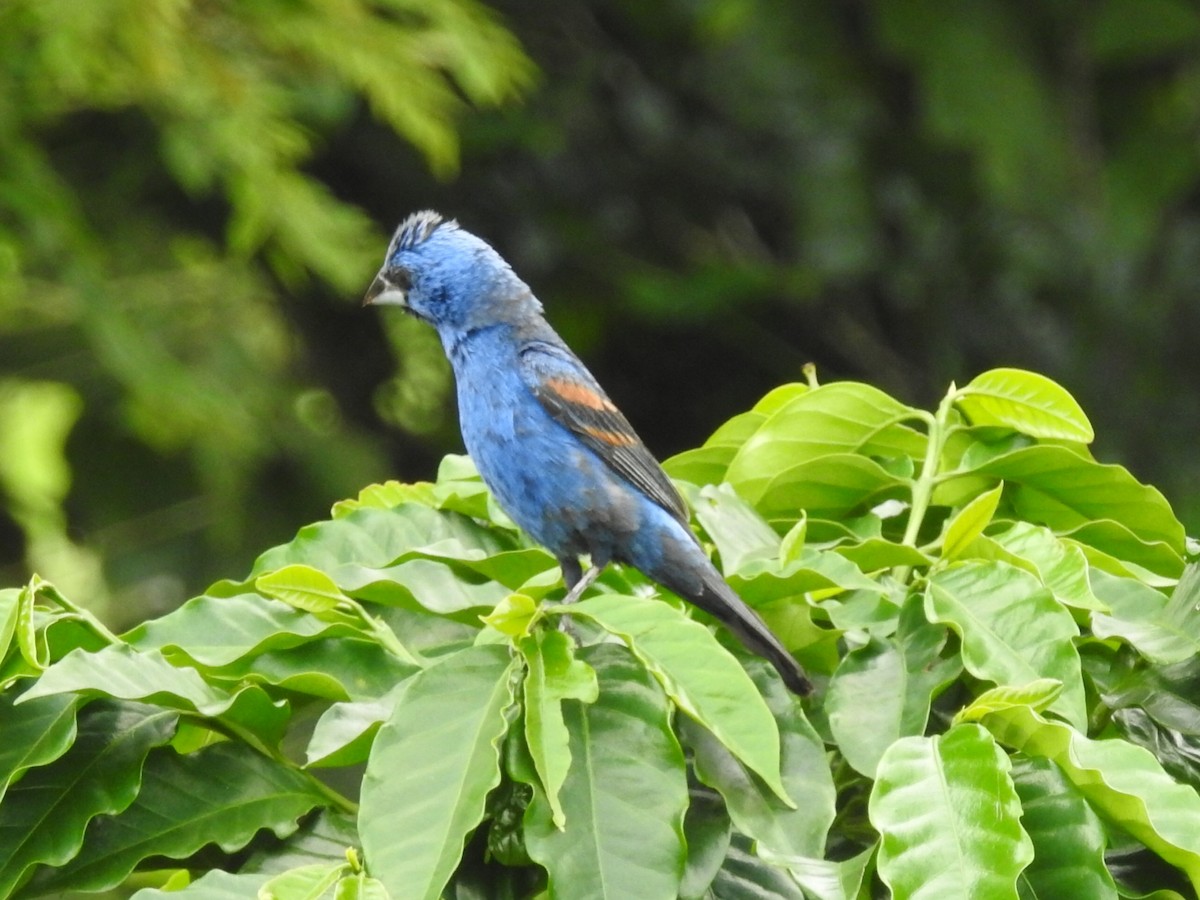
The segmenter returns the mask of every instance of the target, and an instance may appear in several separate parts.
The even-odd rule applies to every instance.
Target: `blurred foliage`
[[[494,242],[546,303],[550,316],[661,456],[695,444],[721,420],[815,360],[828,375],[862,378],[909,402],[929,405],[942,384],[1000,364],[1039,370],[1064,383],[1094,415],[1105,456],[1162,487],[1193,532],[1200,521],[1200,460],[1193,450],[1200,413],[1200,357],[1190,347],[1200,321],[1200,11],[1187,0],[1006,0],[982,5],[933,0],[686,0],[573,3],[346,0],[337,4],[166,0],[9,0],[0,7],[0,371],[7,393],[49,389],[79,405],[44,425],[47,465],[70,470],[70,490],[54,499],[60,538],[101,564],[112,593],[144,615],[179,601],[371,479],[428,477],[441,453],[458,447],[448,374],[433,336],[415,322],[356,310],[391,226],[410,210],[433,205]],[[0,581],[18,583],[41,551],[6,477],[0,531]]]

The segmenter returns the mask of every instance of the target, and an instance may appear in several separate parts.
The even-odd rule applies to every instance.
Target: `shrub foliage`
[[[467,458],[447,456],[434,483],[373,485],[258,559],[246,579],[221,581],[177,610],[119,636],[44,580],[1,592],[0,897],[125,887],[146,900],[179,891],[191,898],[442,897],[865,898],[1189,896],[1200,884],[1200,667],[1200,576],[1186,561],[1196,551],[1161,493],[1088,453],[1093,429],[1065,389],[1031,372],[997,369],[951,389],[934,412],[912,408],[863,383],[785,384],[666,466],[687,492],[700,531],[734,588],[764,616],[820,683],[814,699],[793,698],[766,664],[714,632],[701,615],[627,569],[612,567],[582,602],[562,608],[559,569],[496,508]]]

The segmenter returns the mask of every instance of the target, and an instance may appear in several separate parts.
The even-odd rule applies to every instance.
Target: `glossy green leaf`
[[[1094,610],[1106,610],[1105,606],[1094,594],[1089,583],[1087,557],[1078,546],[1062,540],[1049,529],[1023,522],[1017,522],[991,538],[1007,555],[998,558],[986,553],[977,554],[984,559],[996,558],[1017,564],[1034,572],[1060,603],[1079,609]]]
[[[242,593],[229,597],[200,596],[192,599],[173,612],[142,624],[130,631],[125,637],[137,651],[161,650],[168,659],[209,667],[222,667],[269,650],[299,646],[320,636],[356,634],[357,630],[349,625],[323,620],[278,600],[266,599],[256,594]]]
[[[872,459],[854,454],[842,453],[822,456],[785,468],[768,481],[757,494],[740,491],[768,519],[781,518],[794,520],[802,509],[812,516],[826,518],[841,518],[892,493],[899,493],[906,480],[888,471]]]
[[[870,822],[882,834],[877,869],[897,900],[942,900],[949,897],[1017,898],[1017,877],[1033,858],[1034,848],[1020,823],[1021,806],[1009,774],[1009,760],[985,730],[977,725],[964,723],[937,737],[905,737],[890,747],[880,762],[869,805]]]
[[[1045,677],[1061,682],[1064,690],[1051,709],[1081,727],[1087,722],[1080,659],[1072,641],[1079,631],[1069,612],[1059,605],[1035,577],[1024,571],[999,562],[965,562],[931,573],[925,595],[926,616],[932,621],[950,625],[961,636],[963,663],[974,676],[1000,685],[1019,686]]]
[[[1050,708],[1061,694],[1062,683],[1052,679],[1040,679],[1021,686],[998,686],[985,691],[956,713],[953,722],[977,722],[989,713],[1017,706],[1027,706],[1039,712]]]
[[[608,631],[621,637],[659,680],[678,707],[709,729],[727,748],[761,778],[784,802],[791,803],[781,782],[779,733],[771,712],[749,676],[733,656],[718,643],[710,631],[668,604],[641,598],[604,594],[575,603],[561,612],[588,617]]]
[[[232,874],[219,869],[212,869],[181,890],[145,889],[136,892],[133,896],[134,900],[207,900],[247,900],[256,896],[259,889],[268,881],[270,876],[256,873],[246,874]]]
[[[1003,483],[975,497],[954,515],[947,523],[942,540],[941,555],[943,559],[951,560],[959,558],[967,548],[983,531],[986,526],[990,523],[999,503],[1003,488]]]
[[[975,425],[994,425],[1007,427],[1039,439],[1056,439],[1090,443],[1094,438],[1094,431],[1084,412],[1069,392],[1045,376],[1019,369],[999,368],[982,373],[955,393],[955,402]]]
[[[360,843],[355,819],[351,814],[326,807],[305,819],[298,829],[282,841],[262,842],[239,869],[243,872],[278,874],[302,866],[317,863],[347,863],[347,849],[358,847]]]
[[[721,793],[725,801],[729,816],[739,831],[755,840],[760,847],[767,847],[778,853],[818,857],[823,853],[829,829],[834,819],[836,791],[825,757],[824,743],[805,717],[801,704],[768,669],[768,663],[755,659],[747,665],[775,718],[781,738],[781,776],[788,795],[795,801],[795,808],[788,807],[708,730],[691,721],[681,720],[678,724],[686,744],[692,749],[697,779]]]
[[[429,482],[403,483],[394,480],[370,485],[361,489],[355,498],[340,501],[331,508],[331,518],[341,518],[360,508],[365,507],[387,509],[409,502],[430,506],[434,506],[434,485]]]
[[[729,465],[735,456],[737,445],[714,445],[687,450],[669,458],[663,462],[663,468],[671,478],[694,485],[702,485],[719,484],[725,481]]]
[[[334,703],[319,717],[306,751],[306,765],[312,767],[334,767],[351,765],[366,761],[375,734],[384,721],[389,718],[399,693],[407,687],[408,682],[402,682],[396,690],[378,699]]]
[[[895,636],[887,639],[877,637],[846,654],[831,679],[824,707],[833,737],[846,761],[861,774],[873,779],[880,760],[888,747],[901,737],[924,734],[933,693],[961,673],[961,661],[956,657],[940,659],[948,632],[944,627],[929,624],[924,617],[920,598],[913,595],[902,610]]]
[[[168,742],[174,730],[177,713],[136,704],[102,702],[90,705],[80,713],[77,737],[65,754],[52,763],[31,770],[11,788],[0,806],[0,896],[9,896],[30,875],[32,866],[60,866],[72,860],[84,846],[86,826],[98,815],[122,812],[134,799],[141,785],[143,763],[151,749]]]
[[[438,615],[449,615],[468,610],[493,607],[513,590],[505,585],[514,584],[528,567],[523,568],[520,573],[506,574],[502,580],[485,579],[473,572],[444,561],[417,557],[383,569],[346,564],[337,568],[338,585],[345,591],[360,599],[388,606],[417,605]],[[535,557],[539,566],[546,561]],[[551,559],[547,567],[554,567]]]
[[[157,650],[140,652],[125,644],[109,645],[96,653],[75,650],[51,666],[23,696],[24,701],[56,694],[74,692],[169,705],[175,708],[201,712],[207,715],[218,715],[231,705],[232,695],[207,683],[195,668],[174,666]]]
[[[724,571],[730,573],[743,569],[749,561],[762,559],[775,560],[779,556],[780,537],[758,513],[735,493],[729,484],[707,486],[687,496],[698,520],[717,548]]]
[[[327,799],[305,775],[234,742],[223,742],[184,757],[165,747],[149,754],[142,772],[142,787],[134,802],[119,815],[94,819],[81,851],[62,867],[38,871],[31,886],[42,893],[65,890],[102,890],[122,882],[139,862],[152,857],[185,858],[211,842],[230,853],[241,848],[261,829],[268,829],[282,838],[293,832],[300,817]]]
[[[1039,898],[1077,897],[1098,900],[1116,900],[1117,891],[1104,859],[1107,837],[1104,827],[1083,796],[1050,760],[1021,758],[1014,762],[1012,776],[1022,809],[1022,825],[1032,841],[1035,853],[1033,860],[1020,876],[1029,896]]]
[[[820,858],[808,858],[776,854],[760,846],[756,848],[757,853],[772,864],[786,868],[810,900],[858,900],[865,886],[869,886],[871,872],[877,848],[873,846],[848,859],[836,862]]]
[[[256,560],[252,572],[254,576],[280,569],[290,564],[300,563],[320,569],[335,576],[338,566],[351,562],[374,568],[389,567],[407,553],[420,551],[431,555],[459,559],[480,559],[514,547],[496,532],[459,513],[439,511],[414,503],[407,503],[393,509],[361,508],[339,519],[320,522],[302,528],[293,541],[266,551]]]
[[[882,594],[884,587],[868,577],[852,562],[834,551],[805,548],[795,561],[784,564],[773,558],[756,559],[748,562],[727,578],[735,592],[756,608],[777,599],[797,596],[811,591],[830,590],[834,592],[857,590]]]
[[[486,616],[479,616],[483,622],[510,638],[518,638],[524,636],[528,631],[538,610],[537,602],[525,594],[515,593],[507,596]]]
[[[1195,602],[1173,603],[1161,592],[1132,579],[1116,577],[1100,571],[1093,571],[1091,580],[1096,596],[1109,607],[1110,613],[1092,613],[1092,631],[1099,637],[1117,637],[1129,642],[1146,658],[1163,666],[1187,660],[1200,652],[1200,613]]]
[[[1150,753],[1123,740],[1092,740],[1065,724],[1047,720],[1029,708],[1019,706],[989,714],[982,721],[999,741],[1030,756],[1051,759],[1098,813],[1120,827],[1188,876],[1194,888],[1200,885],[1200,831],[1195,827],[1200,818],[1200,798],[1194,789],[1180,785],[1170,778]]]
[[[537,634],[522,641],[520,646],[526,661],[527,671],[523,686],[526,742],[556,827],[562,829],[565,824],[565,813],[560,802],[559,793],[571,766],[569,736],[564,721],[562,702],[569,699],[589,703],[595,702],[598,690],[595,672],[583,662],[575,659],[571,640],[564,632],[541,630]]]
[[[332,579],[324,572],[306,565],[292,564],[259,576],[253,581],[256,590],[268,597],[281,601],[297,609],[312,613],[324,613],[335,609],[347,599]]]
[[[0,661],[3,661],[12,645],[15,636],[18,619],[18,613],[21,590],[14,588],[0,590]]]
[[[794,877],[784,868],[766,860],[752,851],[750,839],[735,833],[723,864],[712,882],[710,897],[725,900],[806,900],[806,894],[798,885]]]
[[[687,857],[679,889],[679,900],[700,900],[707,897],[709,888],[724,862],[731,843],[732,825],[723,800],[717,792],[691,787],[689,791],[689,801],[683,825]]]
[[[524,819],[528,854],[545,868],[549,877],[548,897],[575,900],[636,897],[640,900],[676,900],[684,863],[683,818],[689,801],[683,755],[670,727],[670,707],[661,687],[624,647],[600,645],[580,649],[579,659],[595,670],[600,688],[596,702],[589,704],[568,700],[562,707],[570,742],[571,766],[560,793],[566,823],[564,831],[556,828],[545,794],[537,787]]]
[[[258,890],[258,900],[318,900],[329,892],[347,870],[347,865],[343,864],[314,864],[297,868],[274,876]]]
[[[725,477],[742,495],[756,504],[770,493],[772,484],[778,475],[796,466],[835,454],[858,454],[862,456],[887,458],[905,456],[919,459],[924,455],[925,436],[899,423],[916,418],[917,412],[876,389],[861,383],[837,382],[804,392],[779,408],[742,444]]]
[[[1010,483],[1008,497],[1019,517],[1064,533],[1100,519],[1116,519],[1143,541],[1162,541],[1176,553],[1182,553],[1184,533],[1169,504],[1157,489],[1140,483],[1124,467],[1098,463],[1082,453],[1064,446],[1046,444],[1017,448],[970,467],[974,472],[990,475]],[[968,466],[970,461],[964,456],[963,465]]]
[[[17,705],[15,692],[0,693],[0,753],[0,802],[10,785],[28,769],[47,764],[58,758],[70,748],[76,739],[76,714],[80,704],[78,699],[67,694],[50,696]]]
[[[1160,577],[1177,579],[1183,567],[1183,560],[1179,549],[1166,540],[1141,537],[1125,524],[1111,519],[1101,518],[1079,524],[1075,527],[1059,529],[1061,535],[1080,544],[1085,551],[1093,549],[1114,557],[1124,563],[1142,567]]]
[[[460,859],[464,838],[482,819],[486,794],[499,783],[498,746],[508,728],[505,711],[513,701],[511,678],[513,659],[508,647],[491,645],[468,648],[450,655],[415,676],[375,738],[362,787],[359,827],[369,872],[398,894],[436,900]]]
[[[222,679],[246,680],[335,701],[373,699],[383,696],[397,683],[418,671],[418,667],[403,663],[375,641],[357,640],[346,638],[323,638],[296,647],[270,651],[235,663],[218,670]]]

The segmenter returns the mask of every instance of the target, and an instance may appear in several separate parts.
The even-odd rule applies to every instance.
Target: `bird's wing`
[[[564,347],[536,340],[525,346],[520,355],[522,376],[533,393],[552,417],[570,431],[599,456],[617,473],[687,526],[688,517],[686,505],[669,478],[635,432],[630,424],[575,355]]]

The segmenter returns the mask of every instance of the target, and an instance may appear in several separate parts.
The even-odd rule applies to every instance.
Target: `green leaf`
[[[1059,605],[1035,577],[1020,569],[998,562],[963,562],[931,574],[925,592],[926,614],[930,621],[948,624],[961,636],[964,666],[975,676],[1001,685],[1020,686],[1044,677],[1061,681],[1064,690],[1051,709],[1082,728],[1087,721],[1080,659],[1072,642],[1079,630],[1069,612]]]
[[[257,591],[273,599],[281,601],[297,609],[316,614],[332,611],[348,599],[328,575],[307,565],[293,564],[259,576],[253,582]]]
[[[892,745],[881,760],[869,804],[870,823],[882,834],[877,869],[897,900],[940,900],[951,897],[1017,898],[1016,878],[1032,859],[1035,851],[1020,822],[1021,806],[1009,775],[1010,762],[986,731],[976,724],[957,725],[941,736],[904,738]]]
[[[688,497],[697,519],[716,546],[725,572],[729,573],[741,570],[752,560],[777,559],[781,543],[780,538],[766,521],[727,484],[716,486],[706,486]]]
[[[1045,759],[1020,758],[1014,762],[1012,776],[1022,809],[1021,821],[1033,844],[1035,857],[1020,877],[1033,897],[1075,897],[1099,900],[1116,900],[1117,891],[1104,859],[1107,837],[1104,827],[1083,796],[1053,763]]]
[[[669,458],[663,462],[663,468],[672,479],[695,485],[704,485],[719,484],[725,481],[728,468],[736,454],[736,445],[716,445],[687,450]]]
[[[236,742],[223,742],[184,757],[167,748],[151,752],[142,771],[142,786],[135,801],[119,815],[94,819],[80,852],[60,868],[39,870],[30,887],[43,893],[66,890],[101,891],[122,882],[142,860],[152,857],[185,858],[212,842],[228,852],[239,850],[261,829],[268,829],[283,838],[295,830],[298,818],[327,799],[304,774],[271,760]]]
[[[90,705],[79,714],[78,735],[68,751],[54,762],[31,770],[11,788],[0,807],[0,896],[10,896],[36,865],[60,866],[69,862],[85,847],[85,828],[97,815],[121,812],[133,801],[141,784],[143,763],[151,749],[167,742],[173,733],[178,714],[137,704],[100,702]]]
[[[258,890],[269,880],[269,875],[257,873],[245,874],[232,874],[219,869],[212,869],[182,890],[144,889],[137,892],[133,895],[134,900],[212,900],[246,900],[257,895]]]
[[[436,510],[414,503],[409,503],[390,509],[361,508],[337,520],[320,522],[302,528],[293,541],[266,551],[255,562],[252,572],[254,577],[298,562],[332,574],[336,582],[338,567],[349,562],[372,568],[382,568],[392,565],[404,555],[417,552],[440,558],[480,560],[513,548],[511,541],[503,539],[497,531],[484,527],[463,514]]]
[[[487,616],[480,616],[481,620],[503,634],[511,638],[519,638],[527,633],[538,611],[538,606],[535,600],[525,594],[516,593],[506,596]]]
[[[865,885],[869,886],[871,870],[877,848],[872,846],[853,857],[837,862],[816,858],[807,858],[777,854],[761,847],[755,848],[759,855],[772,864],[787,868],[797,883],[812,900],[858,900]]]
[[[778,731],[772,714],[747,673],[706,628],[665,603],[605,593],[574,604],[558,612],[589,617],[606,630],[621,637],[662,684],[676,705],[711,731],[736,756],[753,771],[786,803],[792,804],[780,780],[780,748]]]
[[[955,393],[955,403],[975,425],[1007,427],[1039,439],[1055,439],[1090,443],[1094,438],[1094,431],[1084,412],[1069,392],[1045,376],[1019,369],[999,368],[982,373]]]
[[[1133,645],[1147,659],[1161,665],[1168,665],[1186,660],[1200,653],[1200,612],[1186,591],[1174,593],[1186,602],[1177,603],[1156,590],[1130,578],[1120,578],[1098,570],[1091,573],[1092,587],[1099,599],[1108,606],[1110,613],[1096,612],[1092,613],[1092,629],[1097,638],[1118,637]]]
[[[913,595],[902,609],[896,635],[893,639],[872,638],[869,643],[846,654],[831,679],[824,707],[833,737],[846,760],[855,770],[873,779],[880,760],[889,746],[901,737],[924,734],[932,697],[937,689],[953,680],[961,671],[961,663],[956,657],[944,660],[939,657],[948,636],[945,628],[930,624],[925,620],[919,596]]]
[[[373,699],[383,696],[397,683],[417,671],[417,667],[405,664],[375,641],[325,638],[296,647],[267,652],[248,659],[243,659],[219,670],[221,679],[246,680],[274,685],[284,689],[336,701]]]
[[[841,453],[823,456],[783,469],[755,493],[739,492],[754,504],[761,514],[770,519],[795,520],[802,509],[812,517],[843,519],[869,503],[873,503],[893,493],[900,494],[906,480],[890,472],[873,460],[856,454]]]
[[[125,636],[135,649],[144,651],[159,650],[169,659],[211,668],[222,667],[273,649],[282,649],[302,645],[321,636],[358,634],[348,624],[326,621],[278,600],[266,599],[256,594],[244,593],[227,597],[199,596],[189,601],[175,611],[137,626]]]
[[[0,590],[0,663],[7,656],[12,644],[16,631],[21,594],[21,589],[11,588]]]
[[[47,669],[42,676],[22,697],[23,702],[50,695],[73,692],[170,705],[174,708],[201,712],[207,715],[220,715],[232,702],[231,695],[207,683],[195,668],[172,666],[158,650],[139,652],[126,644],[116,644],[92,653],[76,649]]]
[[[852,561],[833,551],[805,548],[794,561],[785,564],[774,558],[753,559],[728,577],[728,582],[737,594],[756,608],[775,600],[799,596],[809,592],[828,590],[833,593],[856,590],[882,594],[884,587],[864,574]]]
[[[1171,864],[1184,871],[1194,888],[1200,887],[1200,831],[1195,827],[1200,818],[1200,798],[1194,789],[1175,783],[1150,753],[1123,740],[1091,740],[1065,724],[1044,719],[1028,707],[1018,706],[988,714],[982,721],[999,741],[1030,756],[1052,760],[1098,814],[1123,829]]]
[[[241,867],[240,871],[271,874],[277,874],[305,865],[316,863],[347,863],[347,850],[360,844],[355,819],[348,813],[325,808],[306,818],[301,826],[283,841],[262,842]]]
[[[508,728],[505,711],[513,701],[511,678],[514,660],[506,646],[487,645],[468,648],[448,656],[414,676],[374,741],[363,783],[358,825],[369,872],[393,890],[408,897],[436,900],[460,860],[465,836],[481,821],[486,794],[499,783],[498,746]]]
[[[429,482],[405,483],[393,480],[362,487],[355,499],[345,499],[333,505],[331,512],[331,518],[341,518],[360,508],[365,507],[387,509],[409,502],[434,507],[434,485]]]
[[[967,706],[959,710],[954,719],[954,723],[965,722],[977,722],[989,713],[1015,706],[1028,706],[1038,711],[1043,711],[1051,707],[1062,691],[1062,683],[1052,679],[1039,679],[1018,687],[1002,686],[989,689],[978,696]]]
[[[563,632],[540,630],[537,635],[523,640],[520,647],[526,661],[527,673],[524,684],[525,737],[544,794],[550,806],[555,827],[562,829],[565,824],[565,815],[559,799],[559,793],[571,766],[568,732],[564,723],[562,701],[572,699],[587,703],[595,702],[598,690],[595,671],[574,657],[572,641]]]
[[[679,900],[702,900],[707,897],[709,888],[724,862],[730,847],[732,827],[723,799],[716,792],[693,788],[689,790],[689,803],[684,820],[684,833],[687,858],[679,889]]]
[[[566,824],[564,831],[555,827],[548,800],[529,771],[521,779],[534,784],[534,797],[525,815],[526,846],[531,857],[545,868],[549,877],[549,896],[585,900],[621,897],[669,900],[677,898],[684,861],[683,821],[688,802],[685,761],[670,726],[670,709],[662,689],[625,648],[610,644],[581,648],[578,659],[595,669],[600,689],[595,703],[564,702],[563,715],[570,738],[571,767],[560,793]]]
[[[973,466],[966,455],[961,463],[970,471],[993,476],[1009,483],[1008,498],[1020,518],[1046,525],[1058,532],[1068,532],[1098,520],[1113,519],[1120,522],[1142,541],[1162,542],[1176,555],[1183,554],[1184,530],[1164,497],[1157,489],[1141,484],[1122,466],[1097,463],[1081,451],[1058,445],[1035,445],[1004,452]],[[1101,550],[1108,550],[1103,544],[1096,544]],[[1119,550],[1109,550],[1120,557]]]
[[[806,900],[807,895],[801,889],[792,875],[786,869],[769,862],[752,851],[750,839],[735,833],[732,838],[728,853],[721,868],[713,880],[708,897],[732,900]]]
[[[310,767],[335,767],[352,765],[366,761],[375,734],[384,721],[389,718],[399,693],[407,688],[409,681],[404,681],[393,691],[381,698],[359,701],[334,703],[321,714],[306,749],[306,765]]]
[[[1089,582],[1087,557],[1078,546],[1061,539],[1048,529],[1025,522],[1017,522],[992,538],[1002,551],[1010,556],[1002,559],[1029,569],[1035,573],[1060,603],[1079,609],[1107,611],[1105,607],[1094,594]],[[990,555],[979,554],[986,559],[991,559]],[[972,551],[979,549],[977,544]]]
[[[763,509],[762,502],[780,484],[778,477],[799,465],[809,464],[823,457],[854,455],[862,457],[892,458],[906,456],[920,460],[924,454],[926,437],[899,423],[919,417],[917,411],[900,403],[876,388],[854,382],[839,382],[803,392],[776,410],[739,449],[725,476],[741,495]],[[803,503],[793,506],[807,508],[818,505]]]
[[[258,900],[318,900],[334,886],[348,870],[346,863],[340,864],[315,864],[296,868],[275,876],[265,883],[258,891]]]
[[[999,503],[1003,488],[1003,483],[992,489],[975,497],[949,520],[945,529],[942,540],[941,555],[943,559],[950,560],[958,559],[991,521]]]
[[[16,696],[10,692],[0,694],[0,732],[3,736],[0,746],[0,801],[2,801],[8,787],[28,769],[48,764],[63,755],[76,740],[76,714],[80,705],[79,699],[68,695],[55,695],[16,705]]]
[[[795,802],[795,808],[789,808],[719,741],[711,732],[688,720],[677,723],[686,744],[693,750],[696,775],[701,782],[717,790],[724,798],[729,816],[739,831],[775,852],[800,856],[821,856],[835,813],[836,791],[826,759],[824,743],[805,717],[800,701],[771,673],[766,661],[755,659],[747,664],[775,719],[781,737],[781,777],[788,794]]]

